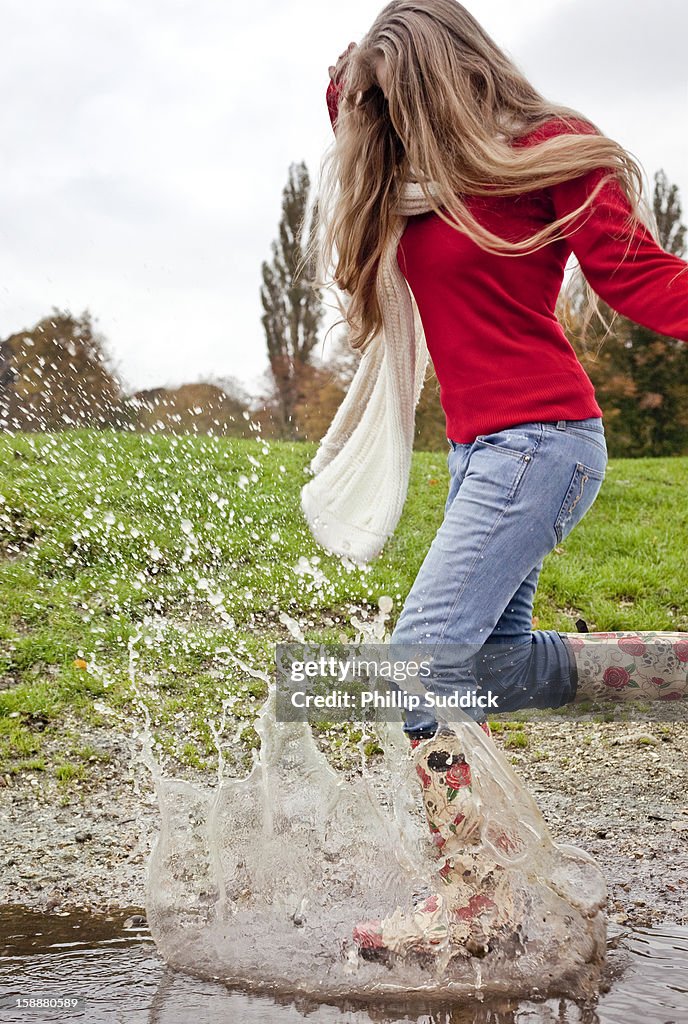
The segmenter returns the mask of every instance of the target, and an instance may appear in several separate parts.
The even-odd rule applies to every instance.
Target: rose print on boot
[[[682,632],[660,631],[617,631],[560,635],[573,654],[578,678],[575,702],[592,699],[621,700],[679,700],[688,697],[688,634]]]
[[[359,923],[353,931],[353,938],[361,953],[368,958],[384,953],[428,952],[447,945],[468,955],[486,952],[493,937],[515,927],[518,902],[503,867],[485,852],[481,843],[485,820],[473,785],[472,772],[457,736],[452,731],[440,732],[433,739],[413,742],[416,773],[421,783],[424,808],[433,843],[443,862],[438,872],[440,890],[422,900],[410,913],[399,908],[387,918]],[[505,847],[509,846],[508,838],[503,833],[500,838]],[[489,726],[485,722],[481,727],[489,737]]]

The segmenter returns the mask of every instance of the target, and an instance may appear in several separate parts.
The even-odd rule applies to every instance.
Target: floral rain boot
[[[371,958],[383,952],[402,954],[411,951],[432,952],[447,944],[473,955],[485,954],[492,937],[515,920],[516,908],[507,873],[482,848],[481,842],[484,820],[477,795],[474,790],[471,771],[455,733],[439,731],[432,739],[412,741],[416,771],[422,785],[424,807],[433,842],[441,859],[438,891],[422,899],[410,913],[398,908],[387,918],[358,923],[352,935],[362,955]],[[485,723],[480,726],[490,736],[489,724]]]
[[[559,633],[574,658],[578,681],[575,702],[601,699],[624,700],[678,700],[688,698],[688,633],[643,631],[588,632],[584,620],[578,620],[579,629],[585,627],[580,633]]]

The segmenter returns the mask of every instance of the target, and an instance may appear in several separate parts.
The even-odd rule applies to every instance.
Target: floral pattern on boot
[[[688,633],[653,631],[619,631],[575,634],[561,634],[565,642],[573,650],[578,678],[576,700],[680,700],[688,697]]]
[[[425,812],[433,842],[442,860],[438,873],[441,884],[440,891],[425,898],[410,913],[398,908],[387,918],[358,923],[352,935],[360,950],[370,955],[384,951],[403,955],[410,951],[432,952],[448,944],[452,951],[461,955],[475,955],[486,951],[492,938],[499,932],[513,927],[519,909],[506,872],[482,847],[481,840],[485,821],[473,783],[472,773],[455,733],[437,733],[431,740],[412,741],[416,772],[421,783]],[[489,724],[485,723],[480,726],[490,736]]]

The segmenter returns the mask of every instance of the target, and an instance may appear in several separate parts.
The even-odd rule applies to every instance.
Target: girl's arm
[[[627,222],[630,205],[619,183],[612,179],[600,190],[591,207],[584,211],[566,231],[567,240],[578,260],[587,280],[598,295],[615,310],[644,327],[666,336],[688,342],[688,262],[663,250],[642,224],[629,233]],[[548,188],[557,219],[580,206],[607,171],[602,168]],[[341,86],[330,80],[326,95],[329,116],[335,132]],[[554,123],[529,137],[529,141],[548,137],[564,129]],[[581,130],[590,131],[584,124]]]
[[[631,207],[618,180],[612,179],[601,188],[591,207],[584,211],[566,231],[566,236],[589,283],[601,298],[622,315],[655,332],[688,342],[688,263],[679,257],[664,251],[642,224],[629,231],[627,221]],[[601,168],[549,188],[556,218],[578,207],[607,171]]]
[[[341,84],[337,84],[334,79],[330,79],[326,93],[326,101],[330,119],[333,129],[336,134],[336,124],[338,112],[339,98],[341,91]]]
[[[336,124],[341,86],[341,76],[351,53],[357,46],[356,42],[352,41],[348,45],[345,51],[340,54],[335,65],[329,67],[330,80],[326,94],[326,98],[330,119],[334,131]]]

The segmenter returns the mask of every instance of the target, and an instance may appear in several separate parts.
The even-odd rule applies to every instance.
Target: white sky
[[[362,0],[323,5],[322,0],[90,0],[3,0],[0,16],[2,102],[0,110],[0,337],[32,325],[55,305],[78,314],[88,307],[106,338],[128,388],[176,384],[211,376],[235,376],[252,390],[267,365],[259,296],[261,260],[269,259],[289,165],[305,159],[314,183],[322,154],[333,138],[324,100],[329,66],[349,42],[360,38],[384,4]],[[641,160],[649,180],[660,166],[679,187],[688,219],[688,4],[683,0],[549,0],[474,0],[467,5],[545,95],[582,111]]]

